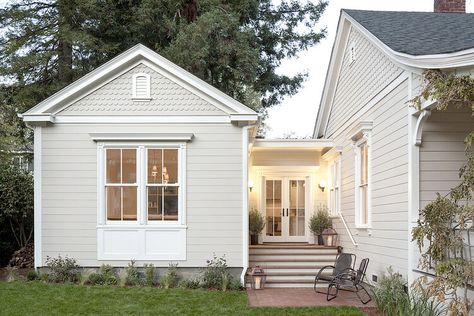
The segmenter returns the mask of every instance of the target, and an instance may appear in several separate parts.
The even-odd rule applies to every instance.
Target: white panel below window
[[[123,260],[127,261],[134,260],[164,260],[168,261],[177,260],[186,260],[186,227],[149,227],[130,228],[128,227],[102,227],[98,228],[98,260]]]

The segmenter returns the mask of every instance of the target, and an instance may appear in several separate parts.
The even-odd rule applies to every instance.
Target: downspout
[[[242,242],[243,242],[242,255],[242,265],[243,269],[241,275],[241,282],[244,287],[246,286],[245,281],[245,277],[248,266],[249,254],[249,249],[248,238],[249,234],[248,229],[248,208],[248,168],[249,154],[248,150],[249,146],[249,129],[256,127],[256,123],[252,125],[244,126],[242,129],[242,226],[243,237]]]

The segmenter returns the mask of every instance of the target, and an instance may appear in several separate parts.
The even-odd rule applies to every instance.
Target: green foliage
[[[100,273],[90,273],[85,284],[92,285],[104,285],[105,283],[104,276]]]
[[[23,247],[31,240],[33,233],[33,215],[34,209],[33,204],[33,194],[34,188],[32,175],[16,166],[0,163],[0,223],[3,222],[10,227],[10,232],[13,236],[16,242],[18,249]]]
[[[49,270],[48,281],[55,283],[67,283],[65,282],[76,283],[80,281],[79,265],[78,267],[75,259],[67,257],[63,257],[59,256],[57,258],[53,258],[48,256],[46,261],[46,265]]]
[[[156,281],[155,268],[153,264],[144,264],[145,282],[145,284],[149,286],[153,286],[156,285]]]
[[[264,218],[258,210],[254,209],[249,212],[249,231],[251,235],[258,235],[264,229],[265,225],[265,220]]]
[[[7,273],[6,280],[8,282],[12,282],[16,280],[17,278],[17,267],[7,266],[5,269]]]
[[[134,286],[141,285],[141,282],[139,273],[138,269],[135,265],[135,261],[131,259],[131,261],[127,266],[125,269],[125,278],[124,285],[129,286]]]
[[[393,272],[393,270],[390,266],[387,270],[388,275],[383,275],[373,292],[375,301],[378,309],[385,315],[390,316],[402,316],[406,315],[415,316],[436,316],[444,315],[445,310],[442,308],[442,304],[429,297],[423,289],[419,287],[412,288],[411,292],[407,294],[407,288],[406,283],[401,274]]]
[[[160,280],[160,286],[165,289],[167,289],[172,288],[176,286],[178,282],[178,272],[177,268],[178,264],[176,264],[170,263],[167,270],[165,274]]]
[[[322,234],[323,230],[332,227],[332,223],[327,207],[323,206],[320,206],[315,214],[312,215],[309,221],[309,228],[312,233],[316,236]]]
[[[220,289],[224,291],[228,289],[229,285],[232,281],[232,277],[229,273],[225,256],[221,257],[217,257],[214,253],[213,259],[207,260],[207,267],[202,269],[201,274],[202,284],[204,288],[213,289]]]
[[[26,277],[28,281],[33,281],[38,280],[40,276],[39,275],[36,271],[32,270],[30,272],[29,270]]]
[[[94,272],[89,274],[86,278],[85,284],[92,285],[117,285],[118,283],[118,279],[112,267],[113,266],[103,264],[102,265],[97,273]]]
[[[178,283],[178,287],[180,288],[191,289],[197,289],[201,287],[200,281],[197,279],[183,279]]]

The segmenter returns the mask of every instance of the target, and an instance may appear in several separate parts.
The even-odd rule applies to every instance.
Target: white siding
[[[420,207],[422,208],[428,203],[436,198],[436,193],[447,194],[449,190],[459,184],[459,169],[465,163],[466,159],[463,142],[468,133],[474,129],[474,118],[470,109],[453,109],[455,108],[444,111],[433,111],[431,115],[425,123],[423,127],[423,141],[420,150]]]
[[[349,38],[349,44],[354,41],[357,52],[355,61],[349,65],[349,56],[346,50],[336,91],[325,137],[334,140],[336,146],[342,146],[342,175],[341,210],[358,245],[354,247],[340,219],[334,219],[335,228],[341,236],[341,243],[345,252],[355,253],[359,259],[370,258],[366,280],[371,280],[371,274],[381,275],[389,265],[401,273],[407,276],[408,214],[408,159],[407,155],[408,135],[407,121],[408,109],[408,80],[400,80],[398,84],[392,83],[403,75],[403,70],[390,61],[383,53],[376,48],[362,35],[353,29]],[[371,229],[355,229],[355,154],[351,137],[351,133],[361,121],[373,121],[372,138],[371,174],[372,212]]]
[[[42,246],[43,264],[47,256],[67,255],[77,259],[81,266],[96,266],[102,263],[97,261],[97,156],[96,145],[89,137],[88,133],[122,132],[194,133],[195,137],[187,146],[187,260],[179,262],[179,267],[203,267],[214,252],[218,255],[226,255],[229,266],[242,267],[242,129],[229,124],[192,124],[188,125],[140,124],[79,125],[59,125],[43,128],[42,171],[43,208],[42,227]],[[108,261],[117,266],[125,266],[127,261]],[[168,262],[152,262],[157,266],[167,266]]]

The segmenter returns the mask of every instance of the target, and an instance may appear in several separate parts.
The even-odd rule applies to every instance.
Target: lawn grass
[[[124,288],[105,286],[83,286],[64,284],[46,284],[38,281],[32,282],[17,281],[12,283],[0,282],[0,315],[55,315],[59,314],[80,315],[217,315],[313,315],[364,315],[358,309],[351,307],[321,307],[289,308],[259,308],[249,307],[246,291],[223,292],[202,290],[172,289],[167,290],[147,287]]]

